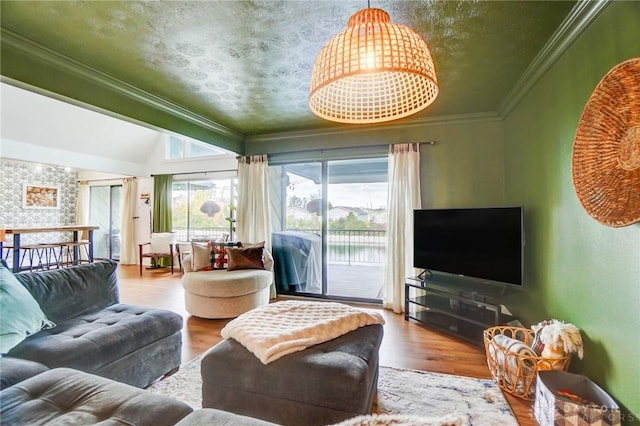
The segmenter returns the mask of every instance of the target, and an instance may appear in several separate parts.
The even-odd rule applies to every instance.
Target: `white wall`
[[[3,158],[85,169],[136,176],[148,175],[148,166],[149,153],[164,141],[164,135],[155,130],[112,117],[3,83],[0,86],[1,129],[2,149],[0,154]]]
[[[177,162],[165,160],[165,143],[168,132],[123,120],[89,109],[0,82],[0,158],[75,168],[81,170],[126,176],[149,177],[154,174],[167,174],[201,172],[219,170],[235,170],[237,166],[234,152],[220,158],[197,159]]]

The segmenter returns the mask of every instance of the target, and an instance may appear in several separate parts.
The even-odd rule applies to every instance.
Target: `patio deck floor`
[[[328,296],[335,296],[364,299],[382,299],[382,292],[384,268],[384,264],[351,264],[330,262],[328,265]]]

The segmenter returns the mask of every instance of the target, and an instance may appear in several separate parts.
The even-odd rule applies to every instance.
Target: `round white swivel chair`
[[[190,256],[185,257],[183,267],[185,272],[182,281],[185,292],[185,304],[187,312],[196,317],[212,319],[232,318],[257,307],[268,304],[274,279],[273,268],[273,260],[271,254],[265,249],[265,270],[253,269],[234,270],[230,271],[225,269],[202,271],[192,271]]]

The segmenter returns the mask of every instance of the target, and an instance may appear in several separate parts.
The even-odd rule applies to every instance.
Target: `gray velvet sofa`
[[[178,368],[181,362],[182,326],[182,316],[170,311],[146,308],[119,303],[119,294],[116,271],[117,263],[109,260],[69,268],[31,273],[22,273],[14,275],[39,304],[43,312],[56,326],[30,335],[10,350],[0,360],[0,375],[3,389],[48,369],[62,367],[67,367],[105,377],[143,389],[160,377]]]
[[[192,408],[179,401],[101,377],[67,368],[57,368],[46,371],[0,391],[0,417],[3,425],[88,425],[183,426],[202,426],[206,425],[227,426],[275,426],[267,422],[214,409],[203,409],[193,412]]]

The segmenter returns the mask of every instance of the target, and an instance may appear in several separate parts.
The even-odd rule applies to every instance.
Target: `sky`
[[[378,183],[355,183],[333,184],[329,185],[329,193],[328,200],[334,206],[342,206],[377,209],[378,208],[386,208],[388,184],[384,182]],[[292,181],[287,195],[296,195],[301,198],[310,198],[318,195],[321,191],[321,185],[313,183],[315,182],[299,177]],[[293,190],[290,189],[293,185]]]

